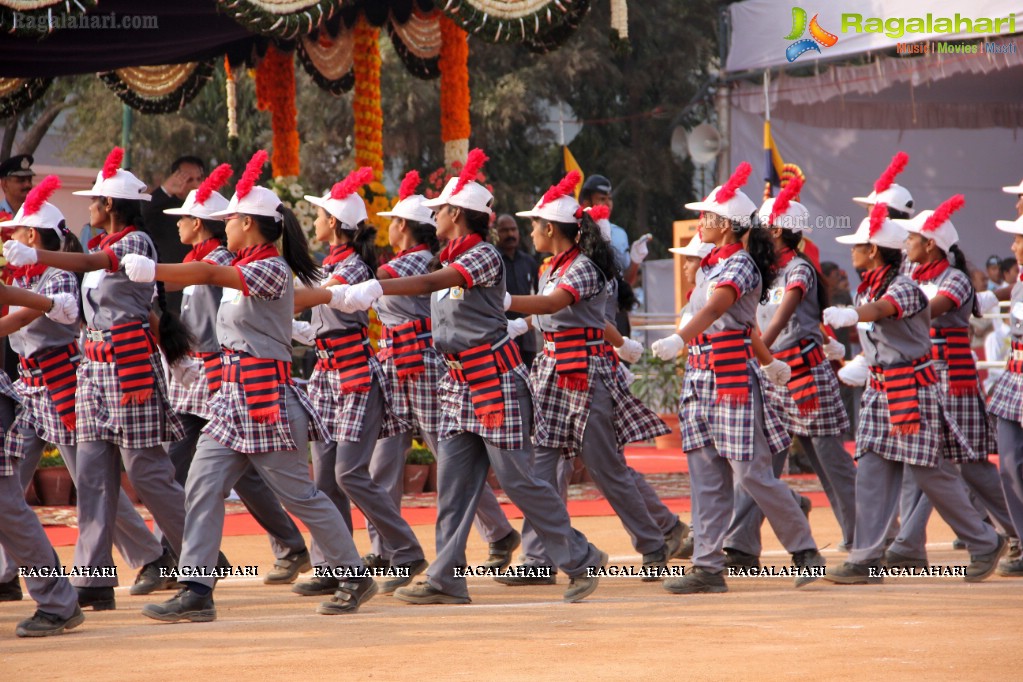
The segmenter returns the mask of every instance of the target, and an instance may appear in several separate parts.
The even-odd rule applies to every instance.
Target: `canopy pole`
[[[130,169],[132,165],[131,162],[131,131],[133,116],[133,110],[126,104],[122,102],[122,117],[121,146],[124,150],[124,155],[122,165],[123,168]]]

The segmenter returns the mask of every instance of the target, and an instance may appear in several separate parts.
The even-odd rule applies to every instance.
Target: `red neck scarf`
[[[918,264],[911,274],[912,279],[917,282],[934,280],[942,274],[949,266],[949,262],[946,257],[939,260]]]
[[[451,263],[461,255],[475,246],[482,242],[482,237],[475,233],[467,235],[450,240],[444,248],[440,251],[439,258],[442,263]]]
[[[395,260],[409,254],[422,251],[428,250],[428,246],[425,244],[419,244],[407,249],[403,250],[394,255],[393,258]]]
[[[778,255],[777,269],[779,270],[787,266],[790,261],[796,256],[796,252],[790,248],[784,248]]]
[[[103,233],[97,235],[88,241],[87,247],[91,251],[104,248],[110,246],[137,229],[133,226],[129,226],[120,231],[109,234]]]
[[[872,302],[879,298],[881,291],[881,286],[892,266],[888,265],[867,271],[863,274],[861,282],[857,290],[857,295],[868,294],[868,300]]]
[[[345,244],[341,245],[332,245],[328,254],[323,261],[323,266],[330,266],[342,262],[355,252],[354,248],[349,244]]]
[[[47,270],[48,266],[44,264],[37,263],[32,265],[15,267],[10,267],[10,275],[16,280],[26,279],[24,286],[29,286],[29,282],[34,278],[42,275]]]
[[[241,266],[256,261],[279,256],[279,253],[274,243],[266,242],[262,244],[246,247],[240,250],[232,261],[231,266]]]
[[[743,248],[741,242],[737,242],[724,246],[715,247],[710,253],[702,259],[701,264],[702,268],[715,266],[721,260],[725,260]]]
[[[580,252],[579,247],[574,245],[573,247],[554,256],[550,264],[550,269],[552,273],[551,279],[563,276],[565,272],[572,264]]]
[[[200,261],[204,260],[207,255],[221,245],[220,239],[211,238],[203,241],[193,246],[189,253],[184,257],[183,262],[188,263],[186,262]]]

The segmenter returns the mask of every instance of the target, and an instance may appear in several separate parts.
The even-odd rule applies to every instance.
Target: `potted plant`
[[[632,365],[630,369],[636,377],[630,389],[633,394],[671,427],[672,433],[655,439],[656,446],[660,449],[677,448],[681,449],[681,435],[678,422],[677,409],[682,388],[684,372],[684,364],[681,357],[668,361],[661,360],[650,351],[646,350],[640,360]]]
[[[35,476],[36,489],[41,502],[45,506],[65,506],[70,505],[74,486],[69,472],[58,450],[53,445],[49,445],[44,451],[39,463]]]
[[[406,454],[406,462],[404,470],[403,489],[405,494],[417,494],[423,492],[429,475],[429,465],[435,461],[432,452],[416,440]]]

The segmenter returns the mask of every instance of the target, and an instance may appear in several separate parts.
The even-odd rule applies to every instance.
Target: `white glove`
[[[823,321],[834,329],[853,326],[859,322],[859,316],[855,309],[850,307],[840,307],[832,306],[825,309],[823,313]]]
[[[619,368],[622,373],[623,379],[626,387],[630,386],[634,383],[636,379],[636,375],[632,372],[626,367],[620,365]]]
[[[624,341],[622,346],[615,348],[615,351],[622,360],[626,362],[633,363],[638,361],[642,355],[644,348],[642,344],[637,341],[633,340],[628,337],[624,337]]]
[[[791,376],[791,368],[784,361],[775,358],[771,363],[761,368],[766,377],[773,383],[779,386],[786,386]]]
[[[310,346],[314,345],[316,336],[309,322],[297,320],[293,320],[292,329],[292,339],[304,345]]]
[[[331,300],[327,305],[331,308],[343,312],[350,313],[355,311],[346,304],[346,297],[350,286],[346,284],[341,284],[327,287],[327,291],[331,293]]]
[[[156,262],[149,258],[138,254],[127,254],[120,260],[129,279],[134,282],[151,282],[155,281],[155,276]]]
[[[68,293],[58,293],[50,297],[53,302],[53,306],[45,315],[58,324],[72,324],[78,319],[79,309],[78,298]]]
[[[869,368],[866,363],[864,356],[858,355],[843,366],[837,373],[839,380],[843,383],[852,386],[864,386],[869,378]]]
[[[667,361],[673,360],[686,346],[684,340],[677,334],[673,334],[663,339],[654,342],[651,346],[651,350],[656,356],[662,360]]]
[[[844,345],[836,339],[832,338],[829,338],[823,349],[825,357],[828,361],[839,361],[844,359],[846,350]]]
[[[996,295],[990,291],[981,291],[976,294],[977,301],[981,314],[985,314],[996,308],[998,306],[999,302]]]
[[[11,239],[4,243],[3,248],[3,256],[10,265],[16,267],[32,265],[38,262],[37,250],[16,240]]]
[[[203,363],[197,358],[189,356],[185,356],[175,363],[169,366],[171,376],[180,384],[186,388],[190,387],[199,376],[200,372],[203,371]]]
[[[509,310],[512,303],[512,298],[511,294],[506,291],[505,295],[504,293],[503,306],[505,311]]]
[[[648,233],[642,236],[632,243],[630,250],[630,257],[632,261],[638,264],[642,263],[647,257],[649,254],[648,242],[652,239],[652,235]]]
[[[526,333],[529,329],[529,324],[526,318],[518,318],[516,319],[508,320],[507,327],[507,332],[510,338],[514,339]]]
[[[345,305],[353,311],[364,311],[369,309],[375,301],[383,295],[382,288],[379,281],[375,279],[370,279],[350,287],[345,296]]]

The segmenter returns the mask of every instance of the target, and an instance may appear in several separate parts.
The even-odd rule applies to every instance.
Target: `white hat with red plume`
[[[65,222],[65,218],[60,210],[56,206],[49,202],[49,198],[62,185],[57,175],[48,175],[37,185],[31,189],[21,207],[12,219],[0,223],[0,228],[19,227],[26,227],[38,229],[51,229],[57,231],[62,240],[67,230],[66,225],[62,230],[60,225]]]
[[[907,232],[893,220],[888,217],[888,207],[882,203],[877,203],[873,207],[869,216],[862,221],[855,233],[836,237],[836,241],[843,244],[854,245],[873,244],[877,246],[887,248],[902,249],[905,243]]]
[[[425,205],[426,197],[415,192],[421,181],[420,174],[415,170],[411,170],[405,175],[399,188],[399,200],[391,210],[377,213],[377,216],[397,218],[436,226],[432,209]]]
[[[120,168],[125,151],[119,147],[115,147],[109,154],[91,189],[72,192],[74,195],[83,196],[130,199],[150,201],[152,196],[146,193],[146,185],[129,171]]]
[[[560,182],[551,186],[532,209],[515,213],[521,217],[536,218],[559,223],[576,223],[582,216],[581,207],[574,197],[574,192],[582,178],[581,174],[574,170],[566,174]]]
[[[745,161],[740,163],[727,182],[720,186],[714,188],[705,200],[685,204],[685,208],[698,211],[710,212],[740,223],[749,223],[752,215],[758,209],[753,202],[740,188],[745,185],[753,168]]]
[[[798,231],[809,231],[811,228],[809,224],[809,213],[805,206],[797,201],[804,181],[798,176],[793,176],[784,187],[776,198],[768,198],[757,213],[762,226],[778,227]]]
[[[475,148],[469,152],[466,161],[458,177],[450,179],[438,197],[426,200],[423,204],[432,209],[450,205],[491,215],[493,212],[491,206],[494,197],[486,188],[476,180],[483,166],[489,159],[481,149]]]
[[[229,201],[217,191],[224,185],[233,173],[230,165],[225,163],[215,168],[197,189],[190,191],[181,207],[166,209],[162,213],[169,215],[189,216],[202,219],[215,219],[212,215],[227,208]]]
[[[213,212],[209,217],[213,219],[225,219],[237,214],[271,217],[279,222],[284,218],[277,209],[281,204],[280,199],[272,190],[254,185],[260,176],[269,156],[265,150],[258,150],[250,159],[243,173],[236,186],[236,191],[225,209]]]
[[[912,196],[908,189],[894,182],[895,177],[903,171],[908,164],[909,155],[902,151],[898,151],[887,168],[875,182],[873,191],[866,197],[854,197],[853,201],[861,205],[868,206],[883,203],[894,209],[908,214],[912,216],[914,212]]]
[[[337,183],[326,193],[321,197],[307,195],[303,197],[312,204],[322,208],[329,214],[338,220],[343,230],[356,231],[360,223],[368,219],[365,202],[358,192],[359,188],[373,180],[374,176],[372,168],[368,166],[363,166],[353,171],[341,181]]]
[[[964,206],[965,200],[963,195],[957,194],[943,202],[937,209],[924,211],[910,219],[894,221],[908,232],[919,234],[924,238],[934,240],[937,246],[947,255],[952,246],[959,242],[959,236],[954,226],[950,220],[950,216]]]

